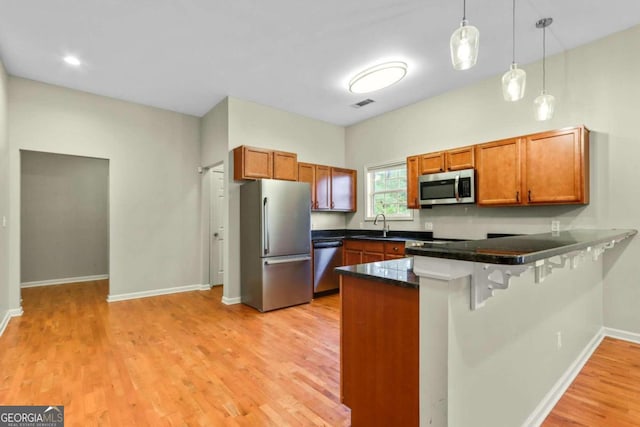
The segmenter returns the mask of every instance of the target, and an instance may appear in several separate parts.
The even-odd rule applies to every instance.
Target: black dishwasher
[[[314,274],[313,287],[314,298],[315,297],[338,292],[339,288],[339,276],[335,273],[334,269],[342,265],[342,248],[343,244],[342,239],[336,239],[334,240],[313,241]]]

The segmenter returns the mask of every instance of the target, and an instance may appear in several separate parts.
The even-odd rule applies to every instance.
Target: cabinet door
[[[313,164],[298,162],[298,182],[308,182],[311,186],[311,206],[312,210],[315,210],[316,204],[316,196],[315,192],[316,188],[315,181],[315,167]]]
[[[445,170],[445,152],[437,152],[435,153],[429,153],[420,155],[420,174],[426,174],[442,172]]]
[[[516,138],[476,145],[477,195],[477,203],[482,206],[503,205],[515,205],[520,204],[522,200],[520,170],[520,139]]]
[[[234,180],[272,178],[272,150],[243,146],[234,149]]]
[[[362,259],[362,263],[368,263],[375,262],[384,261],[385,258],[383,253],[375,252],[371,252],[363,251]]]
[[[330,197],[331,193],[330,168],[327,166],[315,165],[315,189],[316,199],[315,208],[316,210],[321,209],[327,210],[331,208]]]
[[[297,157],[296,153],[283,152],[279,151],[273,151],[273,178],[283,180],[297,181],[298,177]]]
[[[343,265],[351,265],[362,264],[362,260],[363,248],[362,242],[354,240],[345,239],[343,249]]]
[[[354,212],[356,211],[356,170],[337,168],[331,168],[331,210]]]
[[[452,171],[475,168],[474,146],[468,146],[446,151],[446,160],[447,170]]]
[[[361,250],[349,249],[345,249],[343,252],[343,256],[344,260],[343,264],[346,265],[352,265],[361,264],[363,263],[362,259],[363,251]]]
[[[588,136],[583,139],[584,128],[572,128],[563,130],[541,133],[527,136],[524,141],[525,161],[523,167],[524,188],[526,189],[525,204],[555,204],[588,203],[588,160]]]
[[[418,190],[419,168],[419,164],[420,156],[412,156],[407,158],[407,207],[411,209],[420,209]]]

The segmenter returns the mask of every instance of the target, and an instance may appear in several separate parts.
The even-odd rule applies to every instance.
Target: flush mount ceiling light
[[[81,63],[80,59],[75,56],[71,55],[68,55],[63,58],[63,59],[65,63],[72,66],[76,66],[76,67],[81,65]]]
[[[371,67],[359,73],[350,80],[349,85],[350,92],[358,94],[372,92],[390,86],[398,82],[406,75],[407,69],[407,63],[397,61],[395,62],[388,62]]]
[[[459,28],[455,30],[450,39],[450,46],[451,58],[454,69],[459,70],[466,70],[474,66],[477,61],[479,46],[479,30],[474,26],[468,25],[466,18],[466,0],[463,0],[463,17]]]
[[[518,101],[524,97],[526,82],[526,72],[523,70],[518,68],[515,59],[515,21],[516,11],[515,13],[516,0],[513,0],[512,43],[512,62],[509,70],[502,76],[502,86],[503,96],[506,101]]]
[[[534,101],[535,116],[536,120],[541,121],[549,120],[553,117],[555,104],[555,98],[551,95],[546,93],[546,64],[545,60],[546,54],[546,28],[553,22],[553,18],[543,18],[536,22],[536,28],[542,28],[543,32],[543,47],[542,70],[542,92]]]

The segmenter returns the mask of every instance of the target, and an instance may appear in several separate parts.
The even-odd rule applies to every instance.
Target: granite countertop
[[[406,254],[421,256],[494,264],[519,265],[532,263],[536,261],[580,250],[603,243],[622,240],[637,234],[637,230],[627,229],[597,230],[577,229],[553,233],[546,233],[489,239],[431,244],[427,243],[419,247],[409,247],[405,249]]]
[[[433,239],[433,232],[409,231],[396,230],[387,232],[387,237],[382,237],[382,230],[369,230],[359,229],[355,230],[349,229],[339,229],[337,230],[312,230],[312,240],[316,242],[340,239],[376,240],[387,241],[402,241],[413,240],[428,241]]]
[[[391,260],[383,261],[347,266],[339,267],[335,269],[338,274],[352,276],[385,283],[397,286],[413,288],[417,289],[419,285],[419,277],[414,274],[413,269],[413,258],[403,258]]]

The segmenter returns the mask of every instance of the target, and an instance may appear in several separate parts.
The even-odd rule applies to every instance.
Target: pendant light
[[[551,95],[546,93],[546,28],[553,22],[553,18],[544,18],[537,21],[536,26],[538,28],[542,28],[543,32],[543,47],[542,70],[542,92],[534,101],[535,116],[536,120],[541,121],[549,120],[553,117],[555,104],[555,98]]]
[[[468,25],[466,18],[466,0],[463,0],[463,17],[459,28],[455,30],[450,39],[450,46],[451,58],[454,69],[459,70],[466,70],[474,66],[477,60],[479,45],[479,30],[474,26]]]
[[[509,70],[502,76],[502,88],[503,96],[506,101],[518,101],[524,97],[526,82],[526,72],[523,70],[518,68],[515,59],[515,34],[516,0],[513,0],[512,37],[512,62]]]

